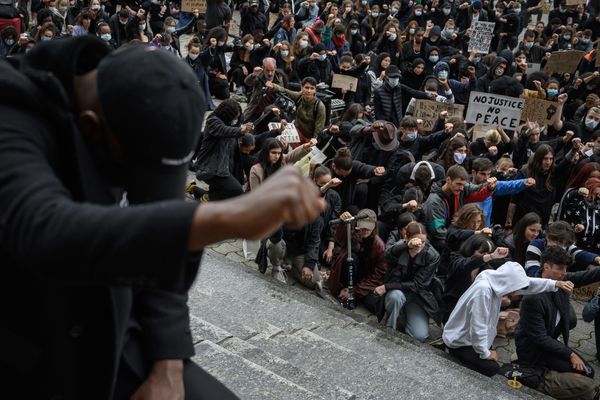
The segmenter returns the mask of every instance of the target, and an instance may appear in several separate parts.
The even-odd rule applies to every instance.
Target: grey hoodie
[[[522,294],[534,294],[552,291],[557,291],[555,280],[527,277],[523,268],[520,264],[511,261],[505,263],[496,270],[487,270],[480,273],[470,287],[460,298],[456,306],[452,312],[444,328],[442,339],[449,348],[457,348],[465,346],[472,346],[482,359],[488,358],[491,354],[490,350],[496,335],[496,328],[500,313],[502,297],[510,293]]]

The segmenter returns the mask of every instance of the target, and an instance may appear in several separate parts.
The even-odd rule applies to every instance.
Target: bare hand
[[[566,292],[572,292],[574,285],[571,281],[556,281],[556,288],[560,289]]]
[[[498,150],[497,146],[490,146],[488,149],[489,153],[492,155],[496,155],[498,154]]]
[[[338,178],[332,178],[329,182],[329,186],[333,188],[338,186],[343,182]]]
[[[381,286],[377,286],[374,290],[374,293],[378,296],[383,296],[386,292],[386,290],[385,285],[379,285]]]
[[[317,144],[317,139],[313,138],[308,142],[303,145],[304,149],[308,151],[309,150]]]
[[[562,105],[566,102],[568,98],[568,94],[564,93],[563,93],[558,96],[558,102],[561,106]]]
[[[509,249],[505,247],[497,247],[493,253],[491,255],[492,259],[499,259],[506,258],[509,254]]]
[[[585,226],[581,224],[577,224],[576,226],[575,224],[574,230],[576,233],[580,233],[584,231],[585,230]]]
[[[374,171],[375,176],[383,176],[385,173],[385,168],[381,166],[377,167],[376,167]]]
[[[410,212],[414,212],[418,207],[418,202],[415,200],[410,200],[410,201],[404,204],[402,206]]]
[[[338,296],[338,298],[342,301],[346,302],[348,300],[349,296],[349,292],[348,288],[343,288],[340,292]]]
[[[527,178],[524,183],[525,186],[527,187],[531,187],[536,185],[536,180],[533,178]]]
[[[583,187],[580,187],[578,191],[579,194],[584,197],[588,197],[589,195],[589,190],[587,188]]]
[[[577,354],[573,352],[570,356],[570,360],[572,367],[575,371],[582,372],[586,371],[586,367],[584,362]]]
[[[210,47],[214,49],[215,47],[216,49],[217,43],[217,39],[215,38],[211,38],[209,41]]]
[[[352,214],[346,211],[347,212],[343,212],[340,216],[340,220],[341,219],[344,221],[346,221],[352,218]]]
[[[333,248],[328,248],[324,251],[323,256],[324,261],[328,264],[331,263],[333,256]]]
[[[496,186],[497,178],[493,177],[487,179],[487,186],[490,191],[491,191],[495,190]]]
[[[486,359],[488,360],[497,361],[497,352],[494,350],[492,350],[490,356]]]
[[[308,283],[312,282],[313,278],[313,269],[307,266],[305,266],[302,268],[301,275],[301,281],[304,283]]]
[[[253,71],[253,75],[256,76],[257,76],[264,70],[260,67],[255,67]]]
[[[339,126],[334,124],[335,125],[331,125],[331,127],[329,129],[329,133],[333,135],[339,134],[340,130]]]
[[[159,400],[163,399],[170,400],[184,400],[183,369],[183,360],[162,360],[154,363],[151,373],[133,395],[130,400]]]

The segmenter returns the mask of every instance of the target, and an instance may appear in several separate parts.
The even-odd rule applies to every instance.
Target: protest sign
[[[539,63],[527,63],[527,73],[529,74],[540,71],[541,67],[541,64]]]
[[[580,4],[585,5],[587,0],[566,0],[566,4],[567,6],[578,5]]]
[[[332,81],[332,88],[346,89],[344,90],[355,92],[357,87],[358,80],[356,77],[348,76],[349,75],[334,74]]]
[[[471,92],[465,120],[468,123],[478,124],[495,127],[500,126],[507,130],[515,130],[518,126],[521,120],[521,115],[524,103],[524,99],[472,91]]]
[[[423,121],[422,125],[419,127],[423,130],[428,132],[432,130],[439,116],[442,111],[447,111],[449,116],[462,116],[464,111],[464,105],[440,103],[430,100],[416,100],[412,116]]]
[[[297,143],[301,142],[298,132],[293,123],[287,123],[286,127],[280,135],[283,138],[290,144]],[[280,129],[280,123],[272,123],[274,122],[268,124],[269,129],[273,130],[274,129]]]
[[[192,12],[197,9],[201,13],[206,13],[207,7],[207,1],[205,0],[182,0],[181,5],[181,11],[186,12]]]
[[[577,287],[573,290],[573,295],[572,297],[574,300],[586,302],[590,300],[593,296],[594,297],[600,285],[599,281],[585,286]]]
[[[532,121],[536,122],[541,126],[550,125],[550,120],[556,111],[558,103],[550,101],[534,98],[524,98],[525,101],[521,118],[522,121]]]
[[[304,176],[309,176],[311,164],[320,164],[324,162],[327,158],[325,154],[315,146],[311,150],[310,152],[297,162],[296,162],[295,166],[298,167]]]
[[[552,52],[545,66],[544,71],[546,74],[561,73],[573,73],[576,69],[582,57],[583,57],[586,52],[578,50],[568,50],[566,51],[560,51]]]
[[[472,25],[473,30],[470,37],[469,41],[468,52],[475,51],[484,54],[488,54],[489,50],[492,39],[494,35],[494,30],[495,22],[475,21]]]

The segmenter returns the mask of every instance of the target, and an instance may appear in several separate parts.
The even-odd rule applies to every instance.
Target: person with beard
[[[21,59],[20,69],[0,59],[0,114],[1,177],[0,198],[2,217],[0,254],[6,274],[1,291],[5,334],[15,339],[0,360],[5,389],[27,399],[58,398],[80,399],[148,398],[150,392],[161,398],[182,398],[207,399],[232,399],[236,396],[190,360],[194,353],[186,294],[196,276],[202,251],[208,244],[234,237],[256,238],[267,235],[283,223],[300,226],[319,215],[324,205],[316,189],[291,168],[280,173],[255,192],[227,203],[199,204],[183,200],[187,164],[203,120],[204,99],[193,72],[181,61],[164,51],[146,46],[135,46],[109,54],[110,49],[99,38],[89,35],[38,44]],[[25,296],[22,284],[31,289]]]
[[[343,303],[347,302],[349,294],[349,283],[347,259],[349,251],[353,260],[353,295],[356,302],[363,305],[372,312],[376,311],[378,299],[373,290],[383,284],[388,266],[384,258],[385,244],[377,232],[377,217],[374,211],[369,209],[362,209],[356,213],[357,217],[364,216],[368,218],[354,221],[351,226],[352,234],[350,250],[347,244],[347,228],[345,224],[338,225],[335,234],[335,238],[340,247],[328,280],[328,284],[331,294]],[[350,212],[345,212],[339,217],[344,220],[353,216]]]

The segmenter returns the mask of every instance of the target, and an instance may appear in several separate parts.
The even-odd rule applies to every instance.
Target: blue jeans
[[[385,306],[388,317],[386,326],[396,330],[398,316],[403,307],[406,307],[406,314],[407,318],[406,329],[406,333],[418,340],[422,342],[428,338],[429,332],[428,316],[424,309],[416,302],[416,295],[412,294],[406,297],[402,291],[398,290],[393,290],[388,292],[385,298]]]

